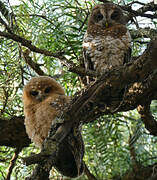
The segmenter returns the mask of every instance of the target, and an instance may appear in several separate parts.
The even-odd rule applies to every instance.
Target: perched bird
[[[62,105],[66,104],[69,100],[69,99],[65,94],[63,89],[62,86],[53,79],[49,77],[43,76],[38,76],[40,77],[35,77],[30,80],[27,85],[25,85],[23,92],[23,99],[24,107],[25,121],[26,131],[29,137],[37,146],[41,147],[44,140],[47,136],[51,126],[54,120],[58,113],[56,109],[51,104],[60,97],[62,99],[61,104]]]
[[[56,128],[60,124],[55,121],[56,115],[58,118],[61,112],[61,107],[63,111],[65,105],[69,102],[70,98],[66,96],[63,89],[61,85],[51,78],[46,76],[39,76],[31,79],[25,86],[23,90],[23,101],[24,107],[25,123],[26,131],[29,137],[37,146],[41,148],[44,140],[48,135],[49,131],[53,129],[55,135]],[[70,132],[58,146],[57,152],[56,159],[54,166],[59,172],[65,176],[70,177],[78,177],[83,173],[84,169],[83,159],[84,151],[84,144],[82,139],[81,130],[76,127],[72,128]],[[61,106],[59,108],[55,108],[59,106],[57,105]]]
[[[111,68],[122,65],[125,63],[129,62],[131,55],[131,39],[130,34],[126,26],[126,19],[121,8],[118,6],[112,3],[106,3],[102,4],[99,4],[95,6],[92,10],[88,21],[88,25],[87,30],[84,36],[83,44],[84,64],[86,70],[93,70],[101,74],[105,72],[105,70],[111,69]]]

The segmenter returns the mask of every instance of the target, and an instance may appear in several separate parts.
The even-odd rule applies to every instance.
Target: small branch
[[[2,14],[7,20],[9,22],[11,16],[12,18],[12,15],[10,14],[8,9],[7,9],[5,4],[1,1],[0,2],[0,11]]]
[[[157,4],[154,4],[154,2],[149,2],[151,3],[147,3],[142,6],[142,7],[137,10],[139,12],[144,13],[150,11],[155,12],[157,9]]]
[[[28,157],[22,158],[23,164],[25,164],[27,166],[34,164],[37,164],[41,162],[47,158],[48,158],[51,156],[45,153],[38,153],[40,154],[36,154]]]
[[[130,30],[130,32],[132,39],[143,38],[148,38],[152,39],[157,36],[157,30],[156,29],[146,28],[140,28],[137,30]]]
[[[9,168],[8,169],[8,173],[6,179],[6,180],[10,180],[12,172],[14,167],[19,154],[21,152],[22,148],[17,148],[15,151],[15,152],[10,162]]]
[[[12,33],[12,31],[5,21],[0,17],[0,23],[5,26],[5,28],[9,31],[7,32]]]
[[[93,174],[92,174],[84,162],[85,170],[84,168],[84,172],[88,178],[88,180],[97,180]]]
[[[146,102],[148,103],[146,104],[139,105],[137,109],[140,115],[141,115],[141,119],[145,125],[146,129],[150,132],[151,135],[157,136],[157,129],[156,131],[157,127],[157,122],[154,118],[150,110],[150,102]]]
[[[41,69],[39,64],[34,62],[29,55],[30,52],[27,48],[27,50],[23,52],[23,54],[25,61],[37,74],[42,76],[47,74],[43,73],[45,72],[41,70],[43,69]]]
[[[62,64],[66,66],[70,72],[73,72],[78,74],[79,75],[83,75],[83,76],[87,75],[92,77],[96,77],[97,75],[95,71],[90,71],[92,70],[85,71],[85,69],[77,66],[71,61],[67,59],[63,55],[62,56],[63,52],[53,53],[50,51],[43,49],[41,49],[33,45],[31,41],[21,37],[22,36],[17,35],[13,33],[8,33],[0,31],[0,36],[6,37],[7,39],[11,39],[17,42],[31,50],[31,51],[43,54],[47,56],[52,56],[58,58],[62,63]],[[31,66],[37,71],[40,69],[36,67],[38,66],[38,65],[34,63],[27,57],[28,64],[29,62]],[[41,73],[44,73],[40,71],[39,73],[43,74]]]
[[[11,39],[15,41],[28,48],[32,51],[35,52],[46,55],[47,56],[52,56],[58,58],[64,53],[62,52],[54,53],[50,51],[43,49],[41,49],[33,45],[32,46],[32,41],[26,39],[20,36],[13,33],[8,33],[0,31],[0,36],[2,36],[8,39]]]
[[[141,2],[135,1],[128,3],[129,7],[130,6],[134,4],[137,4],[145,6],[144,5],[146,4]]]

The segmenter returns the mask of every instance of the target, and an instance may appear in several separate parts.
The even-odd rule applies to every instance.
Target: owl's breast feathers
[[[116,66],[122,65],[130,60],[129,59],[129,58],[126,60],[126,55],[128,58],[130,55],[131,39],[130,34],[125,25],[115,25],[115,26],[104,29],[103,29],[99,26],[94,25],[96,26],[89,26],[86,33],[84,37],[83,46],[84,55],[85,59],[84,58],[85,64],[87,64],[92,63],[94,68],[97,72],[102,73],[107,69],[109,69]],[[88,68],[88,65],[84,66]]]
[[[125,25],[119,24],[106,28],[102,28],[101,26],[97,25],[90,25],[87,30],[87,33],[93,36],[93,37],[100,36],[108,36],[108,35],[113,37],[114,38],[120,38],[126,34],[127,33],[127,29]]]
[[[55,94],[51,97],[51,96],[46,99],[46,100],[40,103],[32,105],[25,106],[25,119],[26,131],[28,135],[31,139],[37,146],[41,147],[42,144],[44,140],[47,136],[49,131],[52,124],[53,123],[55,123],[55,118],[59,112],[56,109],[52,104],[54,102],[60,100],[59,103],[62,105],[68,102],[69,100],[68,96]]]

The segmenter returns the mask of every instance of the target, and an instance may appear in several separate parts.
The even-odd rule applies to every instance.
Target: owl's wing
[[[84,61],[83,61],[85,69],[88,70],[94,70],[94,68],[93,64],[91,60],[90,54],[88,52],[86,48],[83,48],[83,57]]]
[[[128,47],[126,53],[124,55],[124,64],[130,62],[132,60],[131,57],[132,50],[131,47],[131,39],[132,41],[131,36],[129,30],[127,30],[126,35],[126,40],[128,40],[127,44],[126,42],[126,47]]]
[[[94,70],[94,68],[93,64],[91,60],[91,49],[90,44],[93,39],[90,35],[86,32],[84,36],[83,43],[83,60],[84,58],[83,64],[86,70]]]
[[[124,55],[124,64],[127,63],[131,61],[131,54],[132,50],[130,46],[128,49],[128,50]]]

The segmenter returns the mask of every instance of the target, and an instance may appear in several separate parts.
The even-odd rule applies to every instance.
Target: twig
[[[33,45],[32,46],[32,41],[26,39],[20,36],[13,33],[11,34],[12,33],[8,33],[0,31],[0,36],[2,36],[8,39],[11,39],[19,43],[21,43],[21,45],[22,45],[29,48],[31,51],[43,54],[47,56],[52,56],[58,58],[61,56],[62,56],[63,52],[54,53],[50,51],[43,49],[41,49]]]
[[[11,19],[9,18],[13,16],[9,13],[9,11],[6,7],[4,3],[1,1],[0,2],[0,11],[2,14],[7,20],[8,21]]]
[[[22,52],[26,63],[39,75],[41,75],[42,76],[47,74],[43,73],[45,72],[41,70],[43,69],[41,69],[39,64],[34,62],[29,55],[30,52],[27,48],[27,50]]]
[[[12,172],[14,167],[19,154],[21,152],[22,148],[17,148],[15,151],[15,152],[10,162],[9,168],[8,169],[8,173],[6,179],[6,180],[10,180]]]
[[[88,180],[97,180],[93,174],[92,174],[84,162],[84,169],[85,167],[84,172],[88,178]]]
[[[0,17],[0,23],[5,26],[5,28],[9,31],[7,32],[12,33],[12,31],[5,21]]]
[[[143,5],[144,6],[146,4],[138,1],[134,1],[129,3],[128,4],[128,5],[139,4],[139,5]]]
[[[22,158],[23,163],[27,166],[31,165],[32,164],[36,164],[41,162],[50,156],[51,155],[49,155],[45,153],[38,153],[40,154],[36,154],[28,157]]]
[[[157,136],[157,130],[156,132],[157,126],[157,122],[154,118],[150,110],[150,102],[147,102],[147,103],[140,105],[139,105],[137,109],[139,114],[141,115],[141,119],[145,125],[146,129],[150,132],[151,135]]]
[[[73,62],[69,60],[64,56],[63,55],[64,52],[58,52],[54,53],[50,51],[43,49],[41,49],[33,45],[31,41],[24,38],[20,36],[13,33],[8,33],[0,31],[0,36],[2,36],[8,39],[11,39],[17,42],[22,43],[20,44],[30,49],[31,51],[43,54],[47,56],[52,56],[59,59],[62,63],[64,65],[68,68],[69,71],[76,73],[79,75],[80,75],[95,77],[99,75],[94,71],[91,70],[85,71],[85,69],[77,66]],[[30,58],[29,61],[30,63]]]

